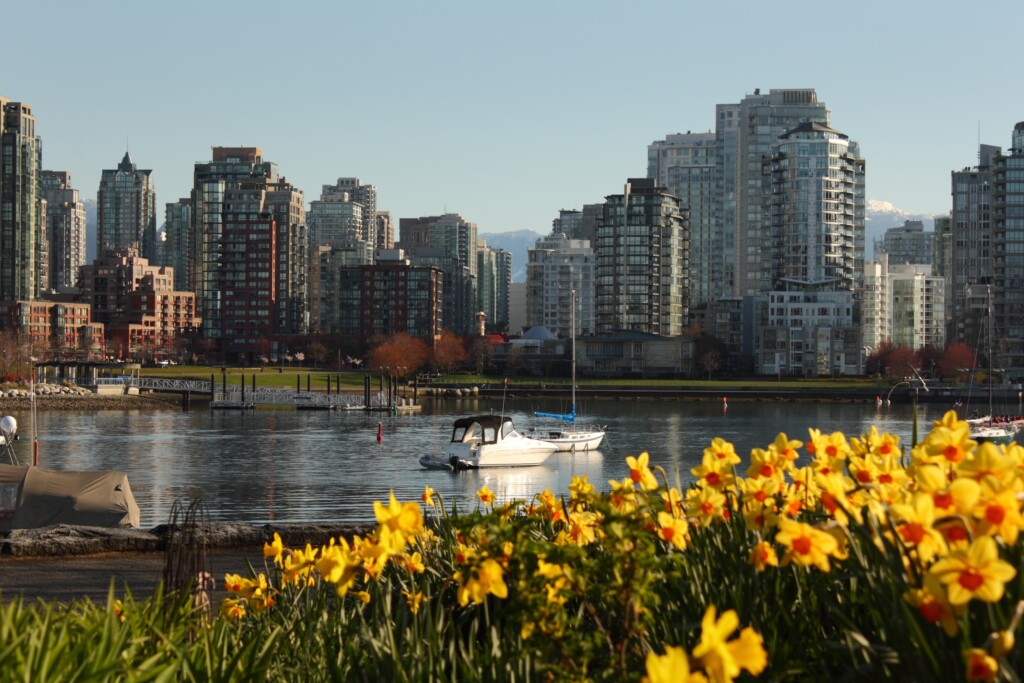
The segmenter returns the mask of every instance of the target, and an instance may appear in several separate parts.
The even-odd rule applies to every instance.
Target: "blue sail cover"
[[[569,423],[574,423],[576,418],[575,405],[572,405],[569,413],[563,414],[540,412],[535,412],[535,417],[548,417],[562,420]]]

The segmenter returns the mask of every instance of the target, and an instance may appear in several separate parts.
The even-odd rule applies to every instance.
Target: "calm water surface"
[[[607,425],[608,434],[600,452],[554,455],[542,466],[452,473],[422,470],[416,461],[421,454],[443,451],[450,438],[451,423],[457,416],[502,410],[501,399],[426,402],[423,414],[394,417],[342,411],[329,412],[284,410],[214,411],[194,406],[192,412],[38,412],[40,466],[61,470],[124,470],[142,513],[143,529],[166,522],[174,500],[191,496],[202,497],[213,521],[298,523],[371,520],[373,501],[386,501],[391,489],[400,500],[418,500],[425,484],[442,494],[447,505],[475,506],[475,491],[486,483],[501,499],[530,497],[546,488],[565,494],[573,475],[585,475],[600,489],[607,489],[607,481],[628,476],[625,457],[647,450],[653,463],[687,483],[705,448],[716,435],[731,440],[744,458],[753,447],[766,447],[780,431],[804,442],[809,427],[859,436],[871,426],[900,435],[902,443],[909,443],[912,430],[912,407],[899,404],[877,410],[873,404],[762,402],[733,402],[725,412],[717,402],[636,401],[594,401],[584,407],[585,420]],[[520,428],[546,423],[531,416],[534,410],[562,410],[563,406],[544,406],[533,400],[507,400],[503,408]],[[15,413],[22,437],[16,446],[22,462],[31,461],[30,415]],[[919,424],[922,435],[946,407],[921,406]],[[378,420],[383,423],[383,446],[376,443]]]

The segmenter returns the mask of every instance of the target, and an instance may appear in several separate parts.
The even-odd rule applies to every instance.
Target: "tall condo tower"
[[[1008,368],[1024,368],[1024,121],[1014,126],[1009,154],[996,156],[994,162],[993,197],[993,283],[992,287],[996,359],[998,366]]]
[[[687,317],[689,246],[689,229],[679,199],[650,179],[628,179],[623,194],[606,196],[604,215],[598,221],[595,250],[596,272],[595,294],[596,332],[601,335],[624,329],[672,337],[681,334]]]
[[[47,204],[46,227],[49,245],[49,287],[59,292],[68,291],[77,285],[80,267],[86,264],[86,217],[84,205],[80,200],[78,190],[71,186],[71,174],[67,172],[43,170],[41,174],[42,195]]]
[[[35,118],[29,105],[0,97],[0,301],[34,300],[39,297],[43,265],[39,262],[39,254],[45,241],[40,203],[42,142],[35,132]]]
[[[97,197],[97,254],[103,254],[109,251],[117,252],[125,248],[138,248],[141,257],[155,263],[157,258],[156,209],[155,187],[151,176],[152,170],[139,170],[127,151],[116,169],[103,170]]]
[[[763,248],[770,238],[770,227],[762,214],[766,190],[763,185],[762,159],[770,155],[772,145],[781,135],[805,122],[829,126],[829,111],[824,103],[819,103],[814,89],[771,89],[766,95],[757,90],[737,104],[721,104],[716,106],[716,139],[718,147],[719,189],[721,219],[720,234],[727,253],[724,260],[732,263],[732,272],[726,274],[732,279],[734,295],[763,294],[771,289],[773,268],[771,253]]]

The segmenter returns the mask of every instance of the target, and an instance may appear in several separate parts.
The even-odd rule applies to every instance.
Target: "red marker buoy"
[[[383,435],[383,425],[379,422],[378,424],[377,441],[379,445],[382,445]]]

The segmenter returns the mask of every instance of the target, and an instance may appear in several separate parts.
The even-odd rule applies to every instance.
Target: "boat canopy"
[[[575,423],[576,415],[575,405],[572,405],[569,413],[557,413],[535,412],[535,417],[547,417],[561,420],[568,423]]]
[[[62,524],[105,527],[140,527],[140,511],[124,473],[113,471],[53,471],[33,466],[20,466],[0,464],[0,531],[33,528]]]
[[[465,443],[478,442],[486,444],[495,443],[515,430],[510,417],[495,415],[480,415],[461,418],[457,419],[454,424],[452,439],[452,443]]]

